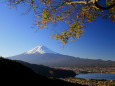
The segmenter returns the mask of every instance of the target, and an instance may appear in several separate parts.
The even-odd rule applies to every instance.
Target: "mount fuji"
[[[47,54],[45,53],[53,54],[57,54],[57,53],[51,50],[46,47],[41,45],[42,46],[38,46],[24,53],[27,54]]]
[[[85,59],[77,57],[76,57],[65,55],[60,54],[53,51],[44,46],[38,46],[26,52],[19,55],[14,56],[10,57],[6,57],[9,59],[18,60],[24,61],[29,63],[41,65],[41,64],[44,65],[52,67],[84,67],[93,66],[91,67],[96,66],[97,68],[97,66],[101,67],[100,66],[104,67],[108,66],[115,65],[115,61],[106,61],[98,59],[97,60],[91,59]]]

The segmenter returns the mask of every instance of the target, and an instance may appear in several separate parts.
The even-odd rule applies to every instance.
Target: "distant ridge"
[[[38,46],[26,52],[19,55],[14,56],[10,57],[8,57],[9,59],[18,60],[24,61],[29,63],[36,64],[41,64],[46,66],[55,67],[81,67],[79,68],[84,67],[93,67],[91,68],[96,67],[115,67],[115,61],[112,61],[108,60],[110,61],[106,61],[99,59],[96,60],[92,59],[85,59],[71,56],[65,55],[60,54],[53,51],[44,46]]]

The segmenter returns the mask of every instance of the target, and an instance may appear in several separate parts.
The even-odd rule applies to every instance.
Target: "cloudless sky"
[[[88,24],[86,28],[85,27],[85,32],[83,36],[75,42],[71,42],[66,45],[64,49],[61,49],[62,45],[58,40],[52,39],[50,37],[54,32],[54,27],[49,27],[49,29],[45,29],[41,30],[36,27],[35,24],[36,18],[33,11],[31,11],[27,14],[26,15],[22,15],[22,13],[28,8],[24,7],[14,8],[10,9],[6,6],[4,6],[5,4],[1,2],[0,3],[0,56],[4,56],[5,57],[17,55],[25,52],[39,45],[43,45],[56,52],[62,54],[67,55],[84,58],[95,59],[114,60],[115,62],[115,23],[114,23],[110,21],[99,18],[94,22]],[[62,23],[60,23],[55,26],[55,29],[60,29],[65,27],[67,26]],[[32,28],[33,27],[35,28]]]

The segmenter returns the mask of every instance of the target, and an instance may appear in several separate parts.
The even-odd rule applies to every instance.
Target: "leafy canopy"
[[[51,37],[53,38],[60,39],[62,43],[67,44],[70,39],[74,39],[82,37],[81,36],[84,32],[84,28],[86,24],[90,22],[94,22],[97,17],[101,17],[109,20],[114,22],[115,20],[115,0],[105,0],[107,1],[99,0],[6,0],[9,2],[8,6],[13,7],[18,5],[19,4],[23,4],[25,6],[31,7],[30,8],[27,12],[31,9],[34,10],[36,17],[38,17],[38,22],[37,20],[36,24],[40,29],[45,28],[47,28],[47,26],[49,23],[53,23],[54,24],[60,22],[65,22],[69,27],[68,29],[64,28],[62,32],[60,34],[56,34]]]

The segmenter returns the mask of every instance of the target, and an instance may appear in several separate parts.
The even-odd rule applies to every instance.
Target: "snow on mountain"
[[[100,60],[88,59],[78,58],[71,56],[61,54],[57,53],[56,53],[53,51],[43,46],[38,46],[26,52],[15,56],[9,57],[6,58],[14,60],[19,60],[34,64],[40,64],[52,67],[93,67],[97,66],[95,67],[101,67],[99,66],[104,67],[108,67],[106,66],[111,67],[109,66],[113,67],[115,65],[115,61],[106,61]]]
[[[43,54],[48,53],[57,54],[57,53],[51,50],[44,46],[40,45],[41,46],[38,46],[24,53],[27,54]]]

